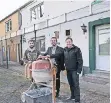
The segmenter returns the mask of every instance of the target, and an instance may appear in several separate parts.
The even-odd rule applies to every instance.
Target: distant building
[[[27,3],[21,7],[10,14],[6,17],[1,20],[0,23],[0,48],[3,52],[3,60],[6,60],[6,48],[7,50],[7,52],[8,60],[11,61],[19,62],[21,57],[22,52],[21,51],[21,36],[19,32],[21,24],[21,17],[20,10],[32,2],[33,1],[31,1]],[[6,41],[7,43],[7,48],[6,46]]]

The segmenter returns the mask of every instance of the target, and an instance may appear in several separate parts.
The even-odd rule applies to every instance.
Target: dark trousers
[[[58,93],[60,90],[60,71],[57,71],[56,76],[56,89]]]
[[[79,80],[79,73],[78,75],[76,71],[67,71],[67,77],[70,87],[71,93],[71,97],[75,98],[75,101],[80,101],[80,93]]]

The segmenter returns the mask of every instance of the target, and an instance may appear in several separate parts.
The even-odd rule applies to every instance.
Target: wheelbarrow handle
[[[42,60],[40,59],[44,60],[46,60],[50,59],[46,56],[40,56],[42,57],[38,57],[37,60]]]

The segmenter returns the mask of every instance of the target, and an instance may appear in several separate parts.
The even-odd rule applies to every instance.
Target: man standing
[[[35,46],[34,41],[35,40],[31,39],[28,41],[29,47],[26,51],[25,50],[23,61],[24,59],[25,65],[26,63],[25,70],[25,75],[27,78],[27,72],[30,70],[28,69],[32,69],[30,67],[32,62],[36,60],[40,54],[41,53],[37,50],[36,50]],[[31,77],[31,79],[32,79],[32,78]]]
[[[57,46],[57,38],[56,37],[52,37],[51,39],[51,43],[52,47],[49,47],[47,51],[47,52],[43,55],[48,57],[51,58],[53,64],[57,67],[56,80],[56,97],[60,96],[59,95],[60,87],[60,71],[65,69],[64,66],[64,51],[62,47]]]
[[[73,45],[73,41],[72,38],[68,37],[66,40],[66,46],[64,50],[64,59],[67,73],[67,77],[70,87],[71,93],[71,97],[67,99],[75,100],[75,103],[80,103],[80,94],[79,79],[79,74],[80,74],[82,70],[83,64],[82,54],[80,48],[76,47],[78,46]]]

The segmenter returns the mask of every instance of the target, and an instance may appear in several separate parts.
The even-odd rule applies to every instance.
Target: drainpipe
[[[90,3],[89,8],[89,14],[92,15],[92,3]]]
[[[6,60],[7,70],[8,68],[8,56],[7,45],[7,39],[5,37],[6,49]]]
[[[20,39],[21,49],[21,59],[23,57],[22,54],[22,35],[20,35]]]
[[[3,65],[3,43],[1,39],[1,65]]]
[[[18,13],[20,14],[18,16],[19,22],[18,21],[19,26],[19,31],[21,29],[22,23],[22,15],[20,11],[22,9],[19,9]],[[20,39],[21,51],[21,59],[23,57],[22,54],[22,35],[20,35]]]
[[[34,23],[34,28],[35,40],[35,47],[37,51],[36,39],[36,34],[35,25]]]

